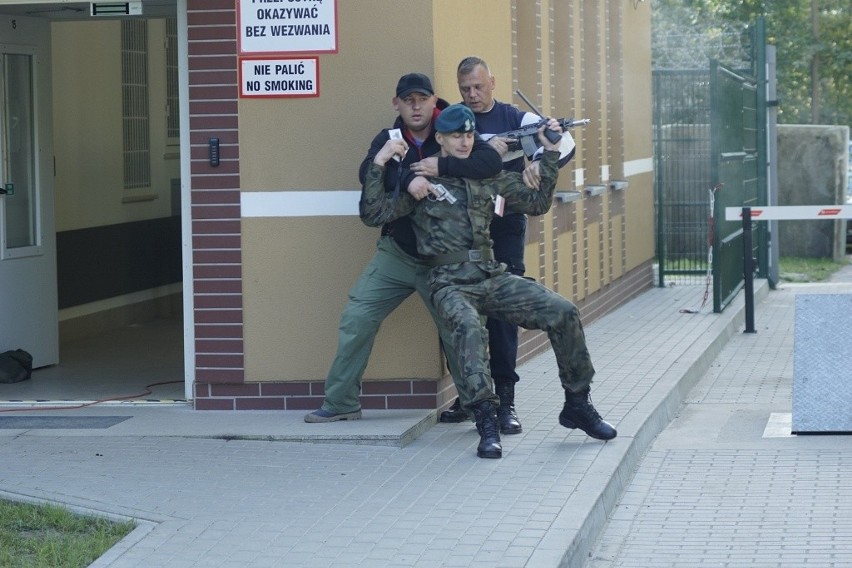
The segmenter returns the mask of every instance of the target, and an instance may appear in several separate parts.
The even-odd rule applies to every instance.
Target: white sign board
[[[337,17],[336,0],[238,0],[238,29],[239,53],[243,55],[313,53],[334,53],[338,52],[337,37]]]
[[[319,97],[319,74],[317,57],[268,59],[254,58],[240,58],[240,89],[241,97]]]

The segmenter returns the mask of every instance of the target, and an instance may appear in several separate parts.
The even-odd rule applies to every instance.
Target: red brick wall
[[[235,407],[234,398],[251,392],[255,386],[241,384],[244,378],[240,212],[240,185],[238,123],[238,90],[236,18],[235,2],[231,0],[187,0],[190,108],[192,250],[196,361],[195,406],[199,409],[230,409]],[[212,136],[220,139],[220,166],[212,167],[208,160],[208,141]]]

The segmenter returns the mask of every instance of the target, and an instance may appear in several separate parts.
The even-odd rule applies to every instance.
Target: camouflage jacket
[[[558,173],[558,152],[545,152],[540,162],[541,184],[538,190],[529,189],[524,183],[522,173],[502,171],[498,176],[483,180],[442,177],[429,178],[432,184],[441,184],[458,200],[453,204],[446,200],[435,201],[430,198],[418,201],[406,193],[400,194],[396,200],[385,190],[383,182],[385,168],[372,163],[367,172],[359,205],[361,219],[366,225],[377,227],[402,216],[410,215],[417,240],[418,251],[423,257],[428,257],[466,250],[488,248],[492,246],[489,229],[494,212],[496,196],[501,195],[505,200],[505,209],[537,216],[548,211],[552,204]],[[433,269],[430,283],[433,291],[445,284],[474,283],[503,272],[506,266],[493,261],[465,262],[438,266]]]

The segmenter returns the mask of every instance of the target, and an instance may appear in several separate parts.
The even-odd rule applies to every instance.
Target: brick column
[[[195,408],[200,409],[234,409],[234,397],[244,388],[244,347],[243,336],[238,118],[238,92],[236,8],[234,0],[187,0],[188,33],[189,111],[191,158],[191,194],[193,283],[196,361]],[[208,159],[208,140],[214,137],[220,140],[220,165],[212,167]]]

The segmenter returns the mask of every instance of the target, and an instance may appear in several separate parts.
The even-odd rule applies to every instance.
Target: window
[[[148,45],[147,20],[121,20],[121,46],[123,133],[123,157],[124,189],[149,188],[151,180],[148,81]]]
[[[169,18],[165,20],[166,26],[166,99],[167,107],[166,111],[167,131],[167,136],[170,140],[179,138],[180,132],[179,100],[178,85],[178,57],[177,34],[177,22],[176,18]]]

